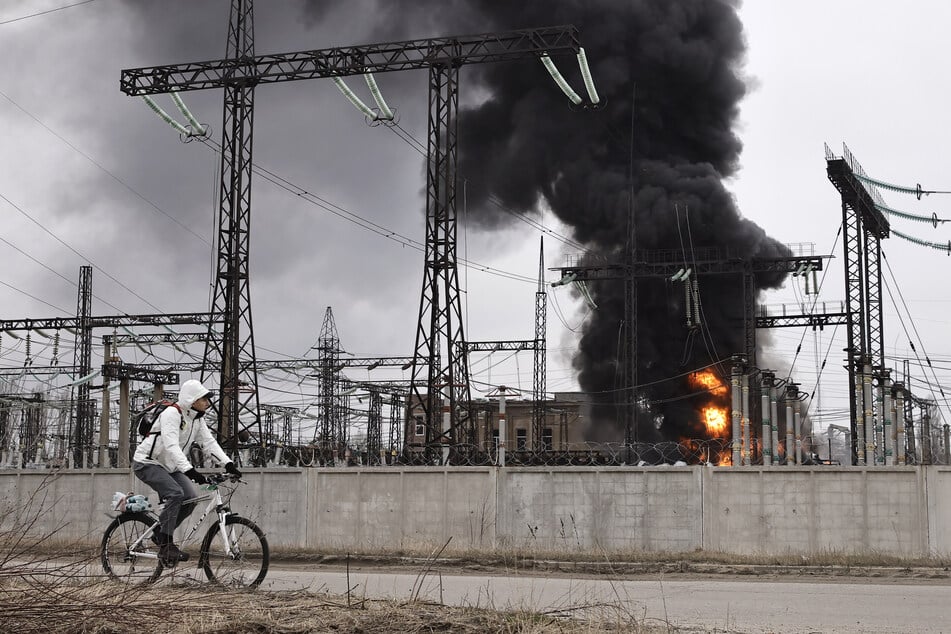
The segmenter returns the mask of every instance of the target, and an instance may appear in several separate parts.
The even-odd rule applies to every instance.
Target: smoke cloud
[[[463,93],[478,85],[486,100],[463,109],[459,125],[459,172],[466,177],[469,214],[490,229],[512,218],[488,202],[491,195],[510,209],[535,214],[542,198],[596,259],[622,261],[629,246],[628,220],[633,211],[636,250],[671,250],[688,263],[699,250],[714,248],[742,257],[776,257],[788,254],[786,248],[741,214],[722,181],[736,172],[741,144],[734,131],[739,103],[747,90],[742,75],[745,45],[735,2],[719,0],[566,0],[554,3],[483,0],[378,3],[379,38],[411,38],[570,24],[577,25],[603,106],[596,110],[573,110],[537,61],[468,67],[463,72]],[[671,440],[706,436],[692,402],[672,400],[691,391],[684,379],[667,380],[743,351],[743,293],[740,275],[710,275],[699,279],[703,329],[687,329],[683,284],[644,279],[638,283],[638,384],[656,383],[637,394],[645,405],[638,432],[640,440]],[[599,395],[592,440],[623,440],[615,397],[621,370],[620,330],[624,317],[623,282],[605,281],[588,286],[598,307],[586,324],[574,361],[582,389]],[[582,95],[583,83],[573,58],[556,60],[567,80]],[[783,277],[761,275],[756,278],[757,289],[776,287]],[[313,0],[304,4],[314,20],[327,3]]]

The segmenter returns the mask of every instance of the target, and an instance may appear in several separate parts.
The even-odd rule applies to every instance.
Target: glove
[[[242,472],[239,470],[234,462],[228,462],[224,468],[227,473],[239,478],[242,476]]]
[[[197,484],[202,485],[207,484],[208,481],[206,477],[197,471],[196,469],[192,468],[185,472],[186,476]]]

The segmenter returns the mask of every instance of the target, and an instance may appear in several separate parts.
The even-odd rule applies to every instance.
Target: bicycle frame
[[[202,523],[212,510],[216,509],[220,531],[225,543],[227,553],[232,556],[232,546],[226,526],[226,518],[232,514],[229,506],[224,503],[217,484],[211,484],[215,489],[206,489],[210,493],[183,501],[183,504],[198,502],[208,499],[209,501],[199,519],[187,531],[181,542],[183,544],[188,543],[197,532]],[[160,523],[157,519],[139,538],[129,545],[128,550],[133,551],[145,540],[152,537]],[[136,557],[147,559],[157,559],[159,554],[148,552],[137,552]]]

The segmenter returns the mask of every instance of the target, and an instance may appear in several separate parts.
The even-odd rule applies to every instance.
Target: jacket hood
[[[199,399],[203,396],[212,392],[199,381],[192,379],[183,383],[179,392],[178,404],[184,410],[188,409]]]

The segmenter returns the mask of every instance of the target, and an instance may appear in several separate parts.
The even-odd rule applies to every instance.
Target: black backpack
[[[143,409],[133,415],[133,423],[138,430],[139,435],[144,438],[150,435],[160,435],[161,431],[151,431],[154,425],[164,410],[169,407],[173,407],[181,413],[181,411],[177,403],[169,400],[161,400],[150,403]]]

